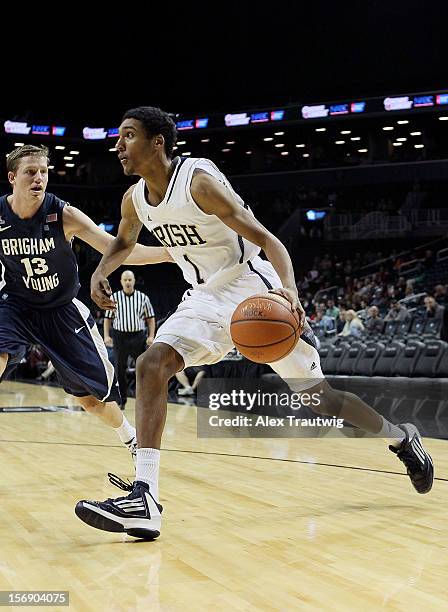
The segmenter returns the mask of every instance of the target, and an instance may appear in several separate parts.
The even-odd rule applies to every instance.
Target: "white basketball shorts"
[[[246,265],[246,269],[241,275],[222,286],[209,289],[196,288],[187,290],[177,310],[162,324],[157,333],[154,342],[164,343],[173,347],[183,358],[185,367],[218,363],[234,347],[230,333],[230,320],[237,305],[247,298],[255,294],[267,294],[269,289],[282,287],[281,282],[271,263],[256,257]],[[309,329],[299,340],[293,352],[284,358],[269,365],[284,379],[298,379],[296,385],[302,389],[311,387],[324,377],[321,369],[319,355],[312,343],[312,333]]]

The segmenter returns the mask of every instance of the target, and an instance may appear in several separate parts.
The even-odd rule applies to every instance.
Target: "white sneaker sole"
[[[91,526],[98,529],[111,532],[124,532],[134,537],[152,540],[160,536],[161,524],[161,514],[150,519],[140,518],[119,518],[115,515],[85,501],[77,502],[75,509],[75,513],[82,521]]]

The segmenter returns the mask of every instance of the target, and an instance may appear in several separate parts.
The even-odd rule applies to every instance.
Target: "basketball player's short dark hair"
[[[137,119],[142,123],[148,136],[152,137],[159,134],[163,135],[165,143],[165,151],[168,158],[171,158],[177,135],[176,124],[169,114],[156,107],[145,106],[142,106],[126,111],[123,116],[122,121],[129,118]]]
[[[23,157],[32,156],[47,157],[47,165],[49,162],[49,150],[45,145],[40,146],[36,146],[27,144],[19,147],[15,149],[8,154],[7,161],[7,172],[16,172],[19,165],[20,161]]]

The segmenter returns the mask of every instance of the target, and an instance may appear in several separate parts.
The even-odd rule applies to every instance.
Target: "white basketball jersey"
[[[182,270],[185,280],[195,287],[206,288],[223,284],[241,274],[247,261],[258,255],[260,248],[242,237],[223,223],[217,216],[204,213],[194,201],[190,191],[191,180],[196,169],[201,169],[214,177],[229,190],[231,194],[241,206],[246,206],[240,197],[233,189],[229,181],[210,160],[203,158],[175,158],[176,165],[163,200],[157,207],[148,204],[145,193],[146,188],[145,179],[140,179],[133,190],[132,197],[136,212],[140,220],[167,249],[173,259]]]

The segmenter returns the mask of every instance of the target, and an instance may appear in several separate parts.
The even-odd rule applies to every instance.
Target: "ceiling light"
[[[441,116],[440,115],[439,120],[444,121],[444,120],[448,120],[448,116]]]
[[[351,130],[343,130],[339,133],[344,134],[350,134],[351,132]]]
[[[402,124],[407,124],[410,122],[407,120],[401,120],[397,121],[397,124],[404,125]]]
[[[413,131],[415,132],[411,132],[410,135],[413,136],[418,136],[422,135],[422,132],[418,131]]]
[[[188,152],[183,152],[182,155],[185,156],[190,156],[191,154],[191,152],[187,151]]]
[[[231,145],[235,144],[235,141],[227,141],[226,143],[227,145]]]
[[[279,143],[275,144],[275,146],[276,148],[280,148],[285,146],[284,143]]]
[[[344,144],[345,144],[345,140],[337,140],[339,141],[335,141],[335,144],[339,145]]]
[[[298,148],[304,148],[306,145],[302,143],[300,144],[299,144],[294,145]]]
[[[394,142],[393,145],[395,147],[402,146],[403,143],[401,142]]]
[[[53,170],[54,169],[54,165],[50,165],[49,167],[48,165],[48,169]]]
[[[200,142],[204,143],[208,143],[210,140],[209,138],[205,138],[200,140],[202,141]]]
[[[362,149],[358,149],[358,152],[361,153],[367,153],[368,151],[368,149],[364,148]]]
[[[285,132],[283,131],[278,131],[280,132],[275,132],[274,135],[279,136],[284,135]]]
[[[289,152],[287,151],[282,151],[281,154],[283,156],[289,155]]]
[[[17,143],[13,143],[15,144],[13,145],[17,147],[24,146],[24,143],[19,142],[15,142]]]
[[[386,126],[382,128],[385,131],[389,131],[394,130],[394,127],[392,126]]]
[[[64,160],[71,160],[74,158],[71,156],[64,156]]]
[[[357,136],[358,137],[351,137],[350,140],[353,141],[357,141],[361,140],[361,137]]]
[[[326,128],[315,128],[315,131],[318,132],[325,132],[326,130]]]
[[[273,141],[273,137],[266,137],[262,139],[267,142],[269,141]]]
[[[114,146],[113,148],[109,148],[108,151],[111,152],[117,152],[116,148]]]
[[[302,155],[304,158],[308,158],[309,156],[309,154],[308,153],[305,153]]]
[[[228,148],[224,148],[223,147],[222,152],[226,152],[224,153],[229,152],[230,152],[230,149]]]
[[[424,148],[424,145],[422,144],[415,144],[414,147],[417,148]]]
[[[65,150],[65,146],[59,145],[58,144],[55,148],[55,149],[60,150]]]
[[[79,151],[74,150],[69,152],[71,153],[69,154],[74,155],[78,155],[79,153]]]
[[[70,167],[71,168],[75,166],[75,164],[71,163],[66,163],[65,165],[66,167]]]
[[[186,143],[186,141],[177,141],[176,143],[178,146],[185,145]]]
[[[248,151],[244,152],[248,155],[252,154],[252,151],[250,150]]]
[[[398,143],[399,142],[406,142],[407,140],[407,138],[403,137],[398,138],[396,139]]]

